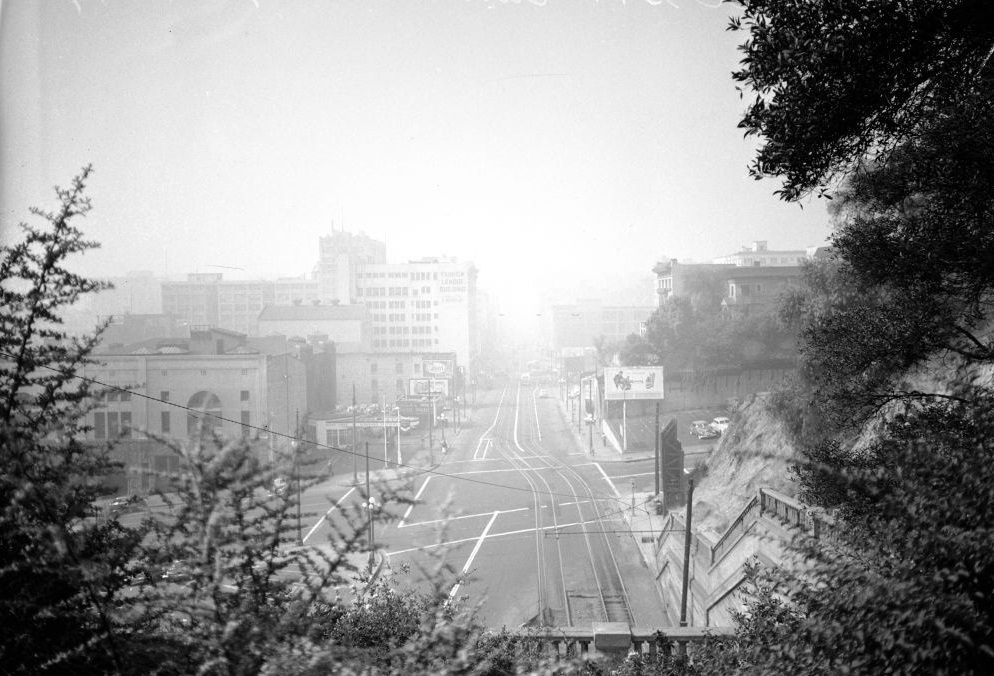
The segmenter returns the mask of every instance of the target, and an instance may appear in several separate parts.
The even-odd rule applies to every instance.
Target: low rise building
[[[339,354],[336,361],[338,402],[340,406],[351,404],[354,385],[357,405],[394,404],[400,397],[423,394],[431,384],[431,391],[447,397],[453,395],[459,367],[456,353],[425,353],[403,352],[383,353],[363,353]]]
[[[302,419],[308,412],[305,362],[289,352],[276,355],[263,353],[246,345],[244,335],[217,329],[193,329],[187,339],[172,338],[152,339],[125,346],[106,348],[95,356],[100,363],[86,365],[83,374],[105,388],[99,407],[88,413],[89,438],[96,441],[115,439],[161,439],[182,444],[194,439],[202,428],[229,437],[243,436],[267,438],[270,450],[287,447],[295,431],[298,417]],[[166,457],[175,454],[161,447],[157,454]],[[152,462],[155,467],[169,465],[167,460]]]

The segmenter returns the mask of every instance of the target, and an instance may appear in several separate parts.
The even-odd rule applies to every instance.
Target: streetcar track
[[[609,539],[603,529],[598,529],[600,544],[600,556],[596,555],[580,502],[580,497],[573,482],[564,472],[570,472],[586,493],[595,514],[594,522],[600,522],[603,518],[594,493],[589,483],[575,468],[547,453],[541,445],[531,440],[532,445],[538,448],[534,457],[544,463],[545,467],[555,472],[568,487],[574,496],[588,554],[588,558],[600,599],[601,609],[607,621],[621,621],[634,624],[635,620],[622,574]],[[540,425],[536,407],[535,424],[541,440]],[[564,590],[567,600],[567,609],[570,593],[565,591],[565,575],[563,575]],[[515,428],[515,443],[521,448]]]

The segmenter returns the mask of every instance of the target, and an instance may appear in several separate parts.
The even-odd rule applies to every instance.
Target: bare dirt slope
[[[733,412],[731,425],[707,463],[707,474],[695,490],[694,522],[701,529],[721,534],[760,488],[767,487],[791,496],[795,495],[796,490],[788,471],[789,462],[795,453],[781,422],[777,420],[767,407],[767,395],[760,392]]]

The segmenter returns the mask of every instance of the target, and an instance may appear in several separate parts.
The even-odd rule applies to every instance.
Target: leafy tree
[[[832,0],[810,3],[787,0],[734,0],[743,11],[731,21],[730,29],[748,31],[748,38],[742,45],[742,66],[732,77],[755,96],[738,126],[765,140],[750,170],[756,176],[780,176],[783,180],[782,197],[793,200],[848,172],[868,155],[884,154],[896,145],[915,137],[949,106],[990,88],[992,48],[994,44],[994,14],[985,0],[920,0],[900,3],[893,0]]]
[[[104,449],[89,447],[82,441],[92,388],[75,374],[88,362],[100,330],[85,338],[71,337],[61,329],[60,313],[84,294],[105,288],[105,284],[83,278],[66,268],[67,259],[98,246],[84,239],[75,222],[91,209],[84,192],[91,169],[87,166],[68,189],[56,188],[59,205],[56,211],[31,210],[45,225],[38,227],[22,224],[24,239],[0,250],[0,461],[4,469],[0,482],[0,623],[5,628],[0,643],[0,664],[9,673],[57,671],[115,671],[121,668],[119,628],[113,615],[124,585],[123,568],[141,535],[124,530],[113,521],[99,524],[88,518],[93,500],[100,495],[100,479],[114,467]]]

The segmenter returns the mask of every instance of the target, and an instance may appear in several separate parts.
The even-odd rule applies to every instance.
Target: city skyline
[[[77,3],[3,3],[1,59],[5,62],[0,216],[5,241],[32,206],[50,204],[52,183],[64,184],[87,162],[95,164],[86,234],[104,245],[80,264],[83,270],[107,275],[141,269],[171,275],[214,270],[234,279],[308,275],[315,239],[339,227],[385,240],[393,262],[444,254],[477,264],[481,287],[496,294],[507,312],[532,312],[541,289],[563,286],[563,280],[645,277],[661,257],[704,259],[733,252],[756,238],[786,249],[819,244],[828,232],[828,216],[817,200],[802,208],[776,201],[773,181],[754,182],[745,170],[755,148],[735,126],[744,107],[731,79],[739,36],[724,31],[729,8],[696,3],[530,3],[466,2],[409,4],[243,2],[107,4],[82,0]]]

